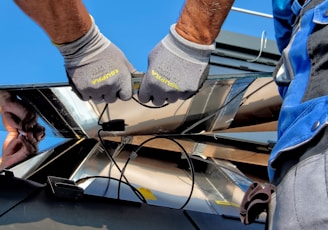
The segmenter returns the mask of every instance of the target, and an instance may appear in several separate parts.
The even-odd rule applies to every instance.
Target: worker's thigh
[[[317,154],[307,158],[291,168],[278,186],[276,192],[276,197],[273,197],[273,206],[271,210],[272,214],[272,218],[269,224],[269,229],[282,229],[286,230],[307,229],[328,229],[328,209],[327,186],[327,179],[328,151],[325,151],[325,153]]]

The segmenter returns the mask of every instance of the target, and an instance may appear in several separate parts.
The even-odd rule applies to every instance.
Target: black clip
[[[104,122],[102,125],[103,130],[106,131],[125,131],[125,123],[124,119],[113,119],[115,120],[111,120],[107,122]]]
[[[77,184],[73,181],[68,179],[51,176],[48,176],[48,182],[50,189],[51,194],[56,197],[61,198],[63,198],[73,200],[77,200],[82,198],[84,191],[83,189],[76,185]]]
[[[0,175],[4,174],[4,176],[9,178],[10,177],[14,177],[14,173],[11,171],[4,169],[2,170],[0,170]]]

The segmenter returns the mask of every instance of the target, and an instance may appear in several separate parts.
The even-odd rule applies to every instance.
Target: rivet
[[[312,126],[312,131],[316,130],[319,126],[320,125],[320,121],[316,121]]]

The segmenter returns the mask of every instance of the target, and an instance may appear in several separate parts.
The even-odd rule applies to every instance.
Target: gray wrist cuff
[[[196,62],[208,62],[210,57],[211,52],[215,50],[215,43],[214,43],[210,45],[204,45],[195,43],[187,40],[180,35],[176,32],[175,27],[176,24],[172,24],[170,28],[170,32],[163,40],[163,45],[173,53],[174,53],[184,59]]]
[[[91,27],[87,33],[80,38],[72,42],[56,46],[64,58],[66,64],[73,64],[80,61],[86,56],[91,58],[101,52],[110,45],[110,41],[101,34],[93,19],[92,18],[92,23]]]

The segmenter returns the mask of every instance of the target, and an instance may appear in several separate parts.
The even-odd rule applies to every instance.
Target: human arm
[[[179,19],[176,25],[176,30],[181,36],[189,41],[197,43],[197,44],[210,45],[215,41],[228,14],[229,13],[234,2],[234,0],[201,0],[203,1],[195,0],[186,0],[186,1]]]
[[[132,98],[132,92],[131,73],[136,71],[119,48],[105,37],[99,30],[94,21],[83,4],[81,0],[15,0],[16,4],[47,33],[52,42],[56,44],[56,46],[64,58],[66,72],[70,83],[73,89],[81,99],[86,100],[92,99],[97,102],[104,100],[107,102],[113,102],[118,98],[125,100]]]
[[[57,44],[62,44],[71,42],[76,40],[81,37],[88,32],[91,26],[91,20],[88,12],[81,0],[55,0],[57,1],[49,0],[15,0],[16,5],[20,7],[21,10],[39,25],[41,26],[53,42]]]
[[[172,103],[179,99],[187,99],[196,93],[206,78],[208,73],[208,65],[211,52],[215,49],[214,42],[221,29],[222,25],[226,18],[232,6],[234,0],[187,0],[185,4],[180,17],[176,25],[172,25],[170,29],[170,33],[161,41],[157,45],[151,52],[149,56],[147,73],[142,81],[139,93],[139,100],[144,103],[151,100],[156,105],[162,105],[165,101]]]

